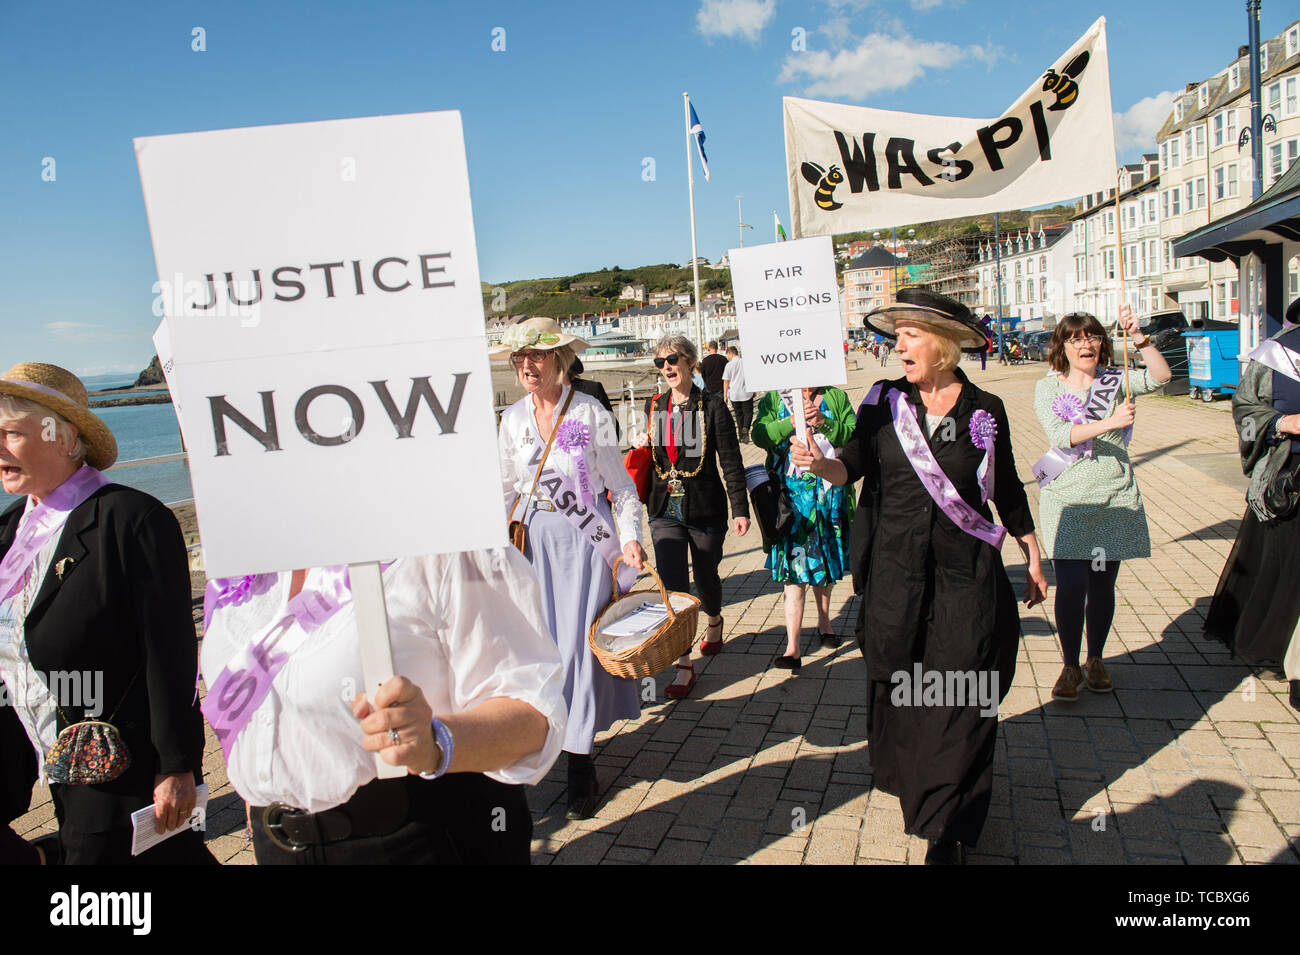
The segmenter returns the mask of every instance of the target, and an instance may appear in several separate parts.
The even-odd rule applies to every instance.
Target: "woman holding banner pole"
[[[362,695],[361,650],[348,568],[341,566],[209,581],[201,667],[208,690],[202,709],[223,749],[230,781],[249,807],[255,854],[260,865],[374,864],[528,864],[533,823],[522,788],[543,778],[557,757],[565,725],[561,665],[543,619],[537,585],[523,558],[509,548],[396,560],[383,569],[383,587],[395,673],[367,699]],[[407,773],[397,778],[377,779],[374,753]]]
[[[1000,555],[1006,534],[1014,535],[1028,564],[1025,598],[1029,607],[1044,599],[1046,588],[1027,499],[1017,475],[1003,402],[973,385],[958,366],[961,353],[988,347],[975,316],[956,300],[920,289],[901,289],[896,303],[867,314],[868,327],[893,339],[906,377],[874,385],[858,411],[854,433],[834,459],[824,457],[816,442],[792,438],[791,461],[840,486],[864,477],[856,520],[869,519],[872,509],[890,517],[875,522],[865,560],[866,578],[857,634],[867,662],[869,750],[878,787],[899,797],[907,832],[930,839],[927,864],[961,864],[982,830],[990,806],[998,704],[1012,683],[1020,631],[1016,599]],[[989,503],[994,503],[1005,528],[992,523]]]
[[[1034,406],[1052,447],[1032,468],[1041,489],[1039,514],[1044,548],[1056,575],[1055,619],[1063,656],[1063,670],[1052,691],[1053,700],[1077,700],[1080,684],[1097,693],[1111,692],[1114,684],[1101,658],[1114,613],[1116,581],[1121,560],[1150,557],[1150,541],[1144,509],[1127,450],[1134,420],[1135,405],[1125,394],[1124,372],[1112,367],[1111,343],[1095,316],[1078,312],[1061,317],[1053,333],[1047,362],[1055,373],[1037,382]],[[1141,341],[1138,323],[1128,305],[1120,307],[1120,321],[1142,355],[1147,367],[1141,376],[1132,376],[1128,384],[1133,396],[1154,391],[1171,379],[1169,365],[1148,336]],[[1086,628],[1087,657],[1081,670],[1078,659]]]
[[[546,617],[565,668],[564,691],[570,715],[563,746],[568,762],[568,818],[589,818],[598,806],[599,790],[592,758],[595,735],[621,719],[635,719],[641,711],[636,682],[606,673],[589,649],[587,637],[591,624],[612,597],[611,567],[621,555],[629,566],[624,583],[629,585],[646,558],[640,541],[643,513],[634,484],[623,465],[612,416],[592,397],[572,389],[566,377],[576,355],[588,343],[564,332],[553,319],[538,317],[509,327],[495,354],[510,359],[527,394],[502,414],[499,439],[504,500],[509,519],[525,537],[522,550],[539,578]]]

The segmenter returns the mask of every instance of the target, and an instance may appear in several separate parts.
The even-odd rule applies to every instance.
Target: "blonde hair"
[[[71,442],[72,446],[69,455],[78,466],[84,463],[87,452],[86,446],[75,426],[68,420],[51,409],[35,401],[11,396],[0,396],[0,422],[9,421],[22,421],[35,418],[40,419],[44,428],[46,422],[53,422],[56,440],[63,442]]]
[[[959,366],[962,353],[956,331],[945,325],[914,319],[909,317],[906,322],[931,335],[938,354],[936,366],[940,371],[951,371]],[[897,328],[894,335],[897,336]]]

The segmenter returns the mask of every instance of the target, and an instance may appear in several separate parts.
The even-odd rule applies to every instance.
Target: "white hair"
[[[52,424],[54,428],[55,440],[72,443],[70,456],[79,467],[84,462],[87,451],[86,447],[75,426],[65,418],[46,406],[32,400],[10,396],[0,396],[0,422],[20,422],[39,418],[43,429]]]

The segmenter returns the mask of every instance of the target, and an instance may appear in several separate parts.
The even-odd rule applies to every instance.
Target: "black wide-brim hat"
[[[955,338],[963,351],[974,353],[986,352],[989,346],[984,327],[966,305],[946,296],[917,286],[899,289],[894,303],[871,310],[864,318],[864,326],[891,338],[897,338],[895,327],[899,321],[913,322],[942,329]]]

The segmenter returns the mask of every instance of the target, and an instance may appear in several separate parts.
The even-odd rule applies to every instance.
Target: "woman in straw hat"
[[[503,412],[499,435],[504,501],[510,523],[517,522],[525,537],[522,550],[539,577],[545,613],[565,668],[565,697],[570,714],[563,749],[567,753],[569,818],[586,818],[594,813],[600,795],[591,757],[595,735],[619,720],[640,715],[636,682],[615,677],[603,670],[587,645],[588,629],[612,595],[611,567],[621,555],[630,567],[620,581],[629,584],[646,558],[640,539],[643,513],[634,484],[622,463],[612,417],[595,399],[572,388],[567,376],[577,353],[588,343],[563,331],[554,319],[538,317],[511,326],[493,354],[511,362],[527,394]]]
[[[53,365],[23,362],[0,377],[0,479],[6,492],[23,497],[0,516],[0,674],[51,789],[64,861],[71,864],[212,863],[199,832],[186,829],[133,859],[131,812],[153,805],[157,833],[188,827],[201,774],[204,733],[193,685],[196,661],[187,554],[177,520],[165,506],[146,494],[108,481],[101,473],[117,459],[116,441],[107,426],[89,410],[85,388],[74,374]],[[5,771],[15,763],[6,753]]]
[[[867,326],[894,339],[905,377],[875,384],[858,411],[855,431],[836,459],[824,458],[815,442],[792,440],[791,460],[838,485],[864,477],[856,521],[878,512],[865,560],[865,585],[857,636],[868,665],[868,740],[877,786],[899,797],[907,832],[930,839],[927,864],[960,864],[980,834],[990,805],[998,704],[1012,683],[1020,628],[1016,599],[1001,559],[1001,543],[1009,531],[1028,562],[1025,598],[1030,607],[1044,599],[1046,587],[1027,498],[1017,475],[1003,402],[973,385],[958,366],[961,353],[988,347],[977,320],[963,304],[921,289],[902,289],[895,304],[867,313]],[[1005,527],[993,524],[988,503],[993,502]]]

